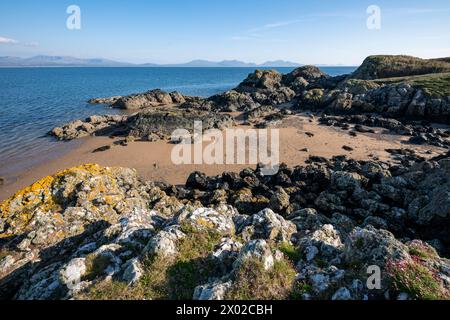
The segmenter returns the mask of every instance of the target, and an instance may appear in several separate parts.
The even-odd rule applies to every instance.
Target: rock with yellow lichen
[[[389,175],[375,174],[367,168],[388,168],[381,164],[358,163],[351,160],[337,159],[325,165],[330,174],[324,175],[324,165],[291,169],[281,165],[279,174],[273,177],[262,176],[258,170],[246,169],[239,174],[225,174],[215,177],[197,174],[202,179],[201,184],[178,186],[140,181],[135,170],[123,168],[107,168],[92,164],[72,168],[42,179],[0,204],[0,299],[241,299],[381,299],[407,296],[411,299],[450,299],[450,261],[439,256],[446,254],[448,231],[437,227],[439,223],[427,224],[436,230],[431,241],[408,241],[413,237],[427,239],[429,234],[414,225],[407,214],[417,213],[416,223],[428,223],[426,218],[442,219],[448,200],[444,191],[448,191],[448,161],[421,163],[395,175],[395,179]],[[370,290],[363,285],[367,282],[367,267],[376,265],[382,269],[382,290]],[[222,194],[220,202],[212,196],[218,189]],[[412,179],[419,181],[410,191],[408,184],[414,183]],[[338,174],[346,179],[335,179]]]
[[[38,264],[44,264],[60,255],[63,260],[69,258],[71,254],[80,254],[98,249],[102,243],[116,243],[120,248],[142,250],[155,231],[170,217],[183,208],[183,204],[175,198],[168,195],[152,183],[140,181],[135,170],[126,168],[116,168],[104,167],[94,164],[86,164],[59,172],[54,175],[46,177],[18,192],[14,196],[0,204],[0,247],[2,254],[0,258],[0,296],[8,295],[25,280],[21,275],[18,279],[16,273],[27,273]],[[41,287],[27,288],[27,293],[16,293],[18,298],[49,298]],[[54,268],[59,268],[59,264]],[[38,294],[42,290],[42,295]]]
[[[102,219],[113,222],[117,220],[118,213],[114,207],[126,205],[127,193],[130,187],[139,185],[135,170],[120,168],[104,168],[94,164],[81,165],[44,178],[17,193],[11,198],[3,202],[0,206],[0,238],[6,238],[19,235],[32,230],[36,231],[40,225],[48,226],[49,222],[53,225],[54,231],[44,236],[48,237],[58,233],[61,238],[72,235],[74,219],[78,223],[88,223]],[[79,210],[72,210],[75,206]]]

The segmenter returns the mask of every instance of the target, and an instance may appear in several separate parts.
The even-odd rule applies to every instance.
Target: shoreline
[[[174,145],[166,141],[148,142],[134,141],[125,146],[115,146],[114,143],[121,139],[100,136],[92,136],[65,143],[64,150],[51,155],[49,160],[11,174],[0,188],[0,201],[6,200],[17,192],[44,177],[68,168],[89,163],[96,163],[102,166],[113,167],[126,167],[136,169],[140,177],[147,181],[160,181],[175,185],[184,184],[191,172],[198,171],[202,172],[209,176],[218,175],[226,171],[237,172],[248,167],[253,168],[257,165],[174,165],[171,160],[171,152]],[[376,128],[377,133],[366,133],[353,137],[343,130],[318,124],[317,120],[313,120],[304,114],[287,117],[278,127],[280,131],[280,162],[292,166],[303,165],[310,155],[328,158],[335,156],[345,155],[356,160],[368,160],[377,158],[382,161],[393,162],[389,154],[385,149],[395,149],[410,148],[420,152],[422,157],[430,158],[443,152],[442,148],[430,146],[415,146],[403,143],[408,139],[403,136],[383,133],[383,128]],[[93,150],[107,145],[112,147],[108,151],[93,153]],[[350,146],[354,151],[345,151],[342,146]],[[312,138],[304,133],[313,133]],[[426,154],[429,150],[434,151],[430,154]]]

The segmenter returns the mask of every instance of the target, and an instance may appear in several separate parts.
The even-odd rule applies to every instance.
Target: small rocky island
[[[257,70],[234,89],[208,98],[192,97],[156,90],[128,96],[94,99],[90,101],[130,111],[124,115],[94,116],[53,129],[50,134],[61,140],[71,140],[92,135],[121,137],[124,144],[133,140],[151,141],[168,140],[173,129],[182,127],[192,132],[193,120],[202,120],[205,128],[222,129],[242,124],[258,128],[273,127],[279,122],[304,113],[314,116],[322,127],[333,127],[355,137],[381,129],[395,136],[408,138],[405,148],[387,150],[392,161],[372,159],[358,161],[346,156],[327,158],[310,155],[306,163],[292,167],[282,164],[276,176],[263,176],[261,166],[213,176],[194,171],[183,186],[153,181],[143,181],[135,170],[87,164],[62,171],[42,179],[0,204],[0,299],[292,299],[307,300],[450,299],[450,174],[450,58],[427,60],[405,56],[370,56],[353,74],[333,77],[312,66],[301,67],[286,75],[270,70]],[[416,152],[416,146],[432,146],[442,151],[432,156]],[[374,268],[380,270],[380,285],[369,286]]]

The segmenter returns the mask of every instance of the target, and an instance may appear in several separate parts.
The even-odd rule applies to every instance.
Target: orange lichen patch
[[[207,229],[214,229],[215,226],[213,222],[204,218],[198,218],[196,222],[197,222],[198,225],[203,227]]]
[[[60,211],[64,205],[64,201],[74,190],[79,183],[86,181],[90,178],[103,175],[107,177],[104,180],[100,179],[94,182],[94,186],[88,194],[88,202],[102,197],[104,204],[116,205],[122,199],[117,194],[118,189],[113,168],[105,168],[95,164],[86,164],[79,166],[64,170],[52,176],[48,176],[17,192],[14,196],[0,204],[0,222],[9,226],[8,232],[0,234],[0,238],[18,234],[26,228],[38,210],[45,213]],[[62,185],[64,185],[64,191],[62,195],[56,196],[56,191],[60,191]],[[57,216],[58,223],[64,223],[62,216]]]
[[[14,227],[19,227],[27,224],[32,218],[36,209],[42,209],[44,212],[51,208],[54,204],[51,194],[51,189],[55,177],[47,176],[28,187],[16,193],[14,196],[0,204],[0,216],[2,220],[6,219],[9,224]],[[0,238],[2,238],[3,234],[0,234]],[[20,210],[15,209],[20,207]]]

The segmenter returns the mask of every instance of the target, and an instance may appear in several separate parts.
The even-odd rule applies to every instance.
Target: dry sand
[[[216,175],[226,171],[233,171],[237,172],[247,167],[255,167],[255,165],[174,165],[171,160],[171,152],[175,145],[164,141],[154,142],[142,142],[138,141],[130,143],[126,146],[114,146],[109,150],[103,152],[93,153],[94,149],[107,145],[112,145],[115,140],[105,137],[91,137],[82,139],[79,143],[75,144],[74,149],[65,154],[47,162],[10,177],[8,177],[4,185],[0,187],[0,201],[9,197],[19,190],[31,184],[42,177],[53,174],[64,169],[86,163],[97,163],[103,166],[118,166],[135,168],[141,177],[147,180],[164,181],[173,184],[183,184],[190,173],[197,170],[210,175]],[[432,157],[444,152],[444,150],[436,147],[428,146],[413,146],[405,144],[406,137],[381,133],[385,130],[378,128],[376,134],[367,133],[367,134],[358,133],[357,137],[350,136],[348,132],[336,128],[318,125],[317,121],[305,116],[290,116],[279,125],[280,133],[280,161],[292,166],[304,164],[310,155],[328,157],[339,155],[346,155],[357,160],[367,160],[377,156],[380,160],[391,161],[390,155],[384,150],[390,148],[412,148],[421,153],[425,157]],[[343,149],[343,146],[349,146],[355,150],[350,152]],[[433,154],[426,154],[426,150],[432,150]],[[311,133],[315,136],[310,137],[305,133]],[[302,151],[305,147],[309,151]]]

